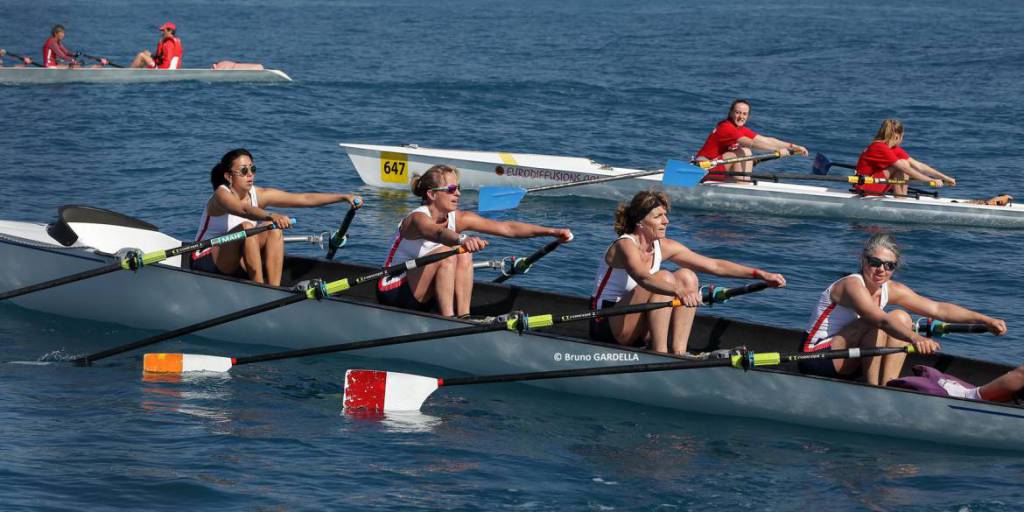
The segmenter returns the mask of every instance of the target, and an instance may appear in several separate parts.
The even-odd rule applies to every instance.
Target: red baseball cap
[[[169,29],[173,31],[176,31],[176,27],[174,23],[170,22],[167,22],[158,28],[161,30]]]

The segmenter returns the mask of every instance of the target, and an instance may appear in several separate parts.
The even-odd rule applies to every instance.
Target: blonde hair
[[[427,198],[427,193],[430,189],[442,186],[445,181],[444,177],[447,173],[455,176],[458,181],[460,172],[455,168],[447,165],[434,165],[427,170],[423,175],[413,174],[411,181],[411,190],[413,194],[421,198],[422,202],[426,204]]]
[[[885,119],[882,122],[874,138],[875,141],[881,141],[891,146],[895,144],[898,139],[904,135],[904,127],[902,123],[895,119]]]
[[[615,232],[620,235],[634,232],[639,222],[648,215],[650,211],[660,206],[665,208],[667,214],[671,207],[669,199],[663,191],[642,191],[635,194],[629,203],[622,203],[616,208],[614,226]]]

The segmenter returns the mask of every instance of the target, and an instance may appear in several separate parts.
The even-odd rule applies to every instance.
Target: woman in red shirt
[[[861,153],[856,166],[856,173],[860,175],[897,180],[913,179],[928,182],[933,186],[940,187],[944,184],[955,186],[956,180],[925,164],[910,157],[900,146],[904,138],[904,127],[900,121],[893,119],[886,119],[882,123],[870,145]],[[892,185],[872,184],[870,185],[855,185],[854,188],[866,195],[882,195],[890,191],[896,196],[907,195],[907,184]]]
[[[781,156],[788,156],[792,154],[807,155],[808,151],[804,147],[775,138],[761,135],[746,126],[750,113],[750,105],[747,100],[737,99],[732,102],[727,118],[718,123],[696,155],[694,161],[706,161],[749,156],[753,154],[752,149],[772,151],[780,151]],[[710,181],[750,181],[745,177],[733,177],[720,173],[724,171],[751,173],[753,168],[753,161],[748,161],[725,165],[720,165],[711,169],[705,180]]]

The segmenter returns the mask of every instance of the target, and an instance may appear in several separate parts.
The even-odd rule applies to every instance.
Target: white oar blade
[[[233,359],[225,357],[191,354],[147,353],[144,357],[144,371],[152,373],[174,373],[197,372],[228,372],[233,365]]]
[[[403,373],[369,370],[354,369],[346,371],[343,405],[346,410],[367,410],[377,412],[400,411],[418,411],[426,399],[439,387],[438,379]]]
[[[482,187],[479,191],[478,211],[483,212],[503,210],[516,208],[519,204],[527,192],[525,189],[517,187]]]
[[[688,187],[697,186],[708,172],[687,162],[669,159],[665,167],[662,181],[666,186]]]

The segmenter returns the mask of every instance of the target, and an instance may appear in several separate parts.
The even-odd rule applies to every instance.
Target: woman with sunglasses
[[[710,258],[696,253],[677,241],[666,238],[670,204],[665,192],[643,191],[637,193],[628,204],[620,204],[615,213],[615,231],[619,236],[606,251],[597,273],[591,308],[596,309],[669,301],[678,296],[687,307],[663,308],[648,312],[593,319],[590,325],[590,337],[597,341],[627,345],[648,345],[653,351],[685,354],[697,306],[702,303],[696,271],[724,277],[760,279],[775,287],[785,287],[786,281],[782,275],[749,267],[726,260]],[[661,269],[661,261],[670,261],[682,267],[675,271]]]
[[[901,250],[891,235],[881,232],[872,236],[864,246],[859,272],[844,277],[831,284],[821,295],[816,309],[809,321],[808,333],[802,348],[803,353],[830,349],[900,347],[912,344],[919,353],[930,354],[940,348],[938,343],[915,332],[911,316],[904,310],[884,311],[887,305],[900,306],[914,313],[948,322],[984,323],[993,334],[1001,335],[1006,332],[1005,322],[951,303],[938,302],[919,295],[906,285],[892,280],[893,273],[899,267]],[[802,373],[833,378],[851,378],[858,370],[868,384],[883,385],[899,376],[906,356],[905,352],[880,357],[806,361],[799,364]]]
[[[470,231],[512,238],[551,236],[568,243],[573,237],[567,228],[553,228],[520,222],[490,220],[470,211],[459,210],[460,189],[458,170],[446,165],[434,165],[421,176],[414,176],[411,183],[412,193],[421,199],[421,205],[402,219],[384,264],[389,266],[430,254],[447,251],[456,246],[465,248],[466,252],[423,267],[416,268],[397,276],[379,280],[377,294],[380,304],[421,311],[435,310],[444,316],[465,316],[469,314],[473,287],[473,272],[472,253],[483,249],[489,244],[486,240],[465,234]]]
[[[281,230],[291,226],[288,216],[264,210],[268,207],[315,207],[345,201],[357,208],[362,205],[361,197],[350,194],[326,193],[292,193],[276,189],[254,186],[256,167],[251,153],[245,149],[239,148],[226,153],[211,171],[210,179],[214,192],[207,202],[196,235],[197,241],[271,222],[281,229],[270,230],[244,239],[241,243],[220,245],[192,254],[192,269],[222,274],[246,276],[254,282],[279,286],[283,269],[284,243]]]

